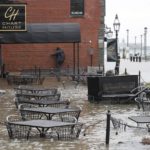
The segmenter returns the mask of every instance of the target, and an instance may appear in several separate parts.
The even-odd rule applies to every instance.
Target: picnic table
[[[28,139],[34,127],[39,133],[41,138],[46,136],[46,134],[51,134],[47,132],[49,131],[49,130],[56,135],[58,139],[61,137],[62,131],[64,132],[63,135],[63,136],[67,136],[66,135],[69,134],[68,136],[71,137],[71,135],[76,134],[75,137],[77,138],[79,135],[80,131],[78,131],[75,133],[74,130],[75,126],[79,124],[77,123],[61,122],[49,120],[30,120],[26,121],[7,121],[6,125],[8,132],[10,138],[13,138],[13,136],[21,136],[21,134],[27,138]],[[67,128],[72,131],[67,133],[66,130],[64,130],[64,128],[66,129]],[[24,128],[28,129],[27,130],[26,132],[23,131]],[[81,126],[80,129],[81,131]],[[25,133],[21,133],[22,132],[23,132]],[[19,126],[20,128],[18,128]],[[23,128],[21,128],[22,126]],[[16,135],[17,134],[19,135]]]
[[[57,119],[62,121],[77,122],[78,119],[80,114],[81,110],[80,108],[62,108],[46,107],[23,107],[23,106],[22,104],[19,108],[22,118],[22,119],[26,120],[29,119],[34,118],[34,114],[37,119],[37,117],[41,118],[44,114],[48,120],[52,120],[54,116],[55,117],[57,117],[53,119]]]

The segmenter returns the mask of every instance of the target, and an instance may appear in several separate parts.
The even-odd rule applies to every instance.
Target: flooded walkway
[[[5,80],[0,79],[0,89],[6,90],[6,94],[0,97],[0,103],[1,101],[0,110],[0,146],[2,150],[150,150],[150,145],[143,145],[141,142],[144,137],[150,137],[150,133],[145,129],[131,128],[127,127],[125,132],[123,128],[117,131],[113,129],[112,123],[111,126],[110,139],[110,143],[108,147],[105,145],[106,125],[106,114],[109,109],[112,116],[119,118],[131,125],[136,127],[135,123],[128,119],[129,116],[137,115],[142,112],[140,112],[135,104],[125,105],[118,104],[114,105],[110,104],[94,103],[90,103],[87,99],[87,86],[80,83],[76,88],[76,83],[67,79],[63,82],[65,86],[63,86],[62,82],[57,82],[57,80],[51,78],[47,78],[44,82],[44,87],[57,87],[61,92],[63,98],[69,98],[72,106],[79,106],[82,108],[82,112],[79,121],[84,123],[84,126],[81,135],[78,140],[70,141],[53,141],[52,139],[32,138],[28,140],[20,140],[16,139],[11,141],[8,136],[7,131],[3,123],[8,115],[18,113],[14,103],[14,94],[13,86],[8,86]],[[87,130],[85,131],[85,127]]]

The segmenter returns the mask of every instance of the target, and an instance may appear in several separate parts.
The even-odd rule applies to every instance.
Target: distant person
[[[60,68],[60,66],[64,63],[65,57],[65,55],[63,49],[62,50],[59,46],[58,48],[57,46],[56,51],[52,56],[55,56],[56,62],[56,67],[59,68]]]

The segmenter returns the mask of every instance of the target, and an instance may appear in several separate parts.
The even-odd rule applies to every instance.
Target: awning
[[[27,31],[25,32],[1,32],[0,35],[0,44],[16,44],[35,43],[78,43],[81,41],[80,32],[80,25],[77,23],[35,23],[33,24],[28,24],[27,27]]]

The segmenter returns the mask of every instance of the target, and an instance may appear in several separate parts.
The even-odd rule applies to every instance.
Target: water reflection
[[[147,130],[141,130],[137,129],[129,128],[125,131],[123,129],[117,132],[117,134],[111,125],[110,144],[107,148],[105,144],[106,126],[106,114],[109,109],[112,115],[122,119],[130,124],[137,125],[128,119],[129,116],[134,115],[138,113],[136,106],[135,104],[129,105],[120,105],[90,103],[87,99],[87,88],[83,85],[79,85],[75,90],[75,86],[71,83],[66,86],[65,90],[61,84],[59,84],[59,88],[64,98],[70,98],[72,105],[80,106],[82,109],[81,118],[80,116],[79,121],[84,123],[84,127],[79,139],[72,141],[54,141],[50,139],[35,138],[27,140],[10,140],[8,136],[7,131],[3,123],[4,123],[6,116],[11,114],[18,113],[15,107],[13,99],[14,97],[14,92],[12,87],[9,87],[0,85],[0,88],[6,89],[6,95],[1,96],[0,100],[1,104],[0,109],[0,145],[1,149],[6,150],[46,150],[103,150],[127,150],[131,149],[142,150],[149,150],[149,145],[141,145],[142,138],[146,136],[150,136]],[[83,131],[87,128],[86,132]]]

